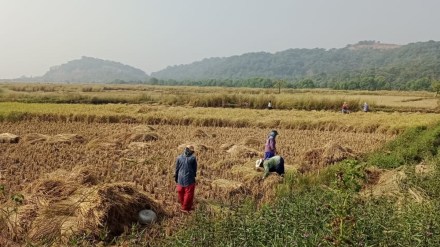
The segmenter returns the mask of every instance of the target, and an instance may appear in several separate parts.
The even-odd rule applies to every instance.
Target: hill
[[[122,82],[142,82],[148,79],[148,75],[142,70],[117,62],[83,56],[81,59],[73,60],[61,65],[52,67],[49,71],[42,76],[39,80],[47,82],[95,82],[99,83]]]
[[[287,81],[294,86],[304,80],[312,80],[312,87],[328,87],[342,89],[409,89],[416,90],[429,88],[432,81],[440,79],[440,42],[433,41],[413,43],[405,45],[384,44],[374,41],[362,41],[339,49],[290,49],[275,53],[260,52],[222,58],[209,58],[186,65],[170,66],[165,69],[151,74],[152,79],[165,80],[189,81],[208,80],[221,80],[213,83],[207,82],[218,86],[225,85],[225,80],[247,80],[251,78],[269,78],[273,80],[282,79]],[[241,83],[241,86],[246,86],[246,83]]]

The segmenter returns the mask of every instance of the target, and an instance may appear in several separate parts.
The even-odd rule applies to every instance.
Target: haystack
[[[17,135],[9,133],[3,133],[1,134],[0,135],[0,143],[18,143],[20,138]]]
[[[80,143],[84,143],[86,140],[83,136],[75,134],[58,134],[53,136],[36,133],[32,133],[24,136],[23,141],[30,144],[41,143],[48,143],[52,144],[59,143],[69,144]]]
[[[196,143],[188,142],[190,143],[184,143],[178,146],[178,151],[181,152],[185,147],[190,145],[194,147],[195,152],[203,152],[213,150],[213,148],[205,145],[204,144]]]
[[[32,134],[28,134],[23,137],[23,140],[25,143],[32,144],[46,142],[50,137],[50,136],[37,133],[30,133]]]
[[[24,193],[25,202],[17,208],[16,212],[10,215],[8,227],[12,238],[26,238],[37,244],[49,240],[60,242],[66,241],[69,237],[83,233],[98,237],[106,232],[110,238],[121,234],[126,230],[130,229],[131,225],[137,222],[139,210],[150,209],[157,213],[159,219],[167,213],[154,201],[145,194],[137,191],[132,183],[119,183],[97,184],[97,180],[93,173],[92,168],[79,168],[70,172],[59,170],[50,174],[45,178],[39,179],[26,188]]]
[[[196,129],[193,134],[194,137],[201,138],[206,138],[211,136],[209,135],[204,131],[200,129]]]
[[[397,203],[400,204],[406,199],[410,199],[416,202],[421,203],[425,201],[427,196],[421,191],[418,189],[413,187],[401,186],[401,183],[403,183],[407,176],[402,168],[399,168],[391,170],[385,170],[374,168],[368,168],[366,170],[368,177],[367,184],[360,193],[361,196],[366,198],[375,197],[388,197],[397,199]],[[372,177],[375,179],[370,179],[370,177]],[[374,174],[373,176],[370,174]]]
[[[148,125],[138,125],[140,126],[136,126],[131,129],[133,132],[140,133],[148,133],[156,130],[155,129],[155,128]]]
[[[69,144],[80,143],[84,143],[86,140],[83,136],[75,134],[59,134],[51,137],[46,141],[49,143],[60,143]]]
[[[226,151],[232,147],[233,146],[235,145],[231,143],[225,143],[221,145],[220,148],[221,150]]]
[[[395,197],[399,198],[404,196],[400,188],[400,184],[402,180],[406,178],[406,174],[400,169],[388,170],[374,169],[374,179],[368,179],[369,183],[365,187],[360,193],[361,196],[368,197],[383,197],[381,196]],[[368,171],[372,170],[371,167]],[[367,172],[368,174],[372,172]]]
[[[122,148],[122,146],[127,147],[130,143],[137,142],[151,142],[156,141],[160,139],[159,135],[153,132],[144,133],[138,132],[128,132],[124,133],[119,133],[115,135],[102,139],[94,140],[94,144],[92,145],[91,146],[90,142],[88,146],[91,148],[96,147],[113,147]]]
[[[239,164],[239,161],[238,161],[234,159],[220,159],[220,160],[212,165],[212,167],[216,169],[220,169],[223,170],[232,168],[234,166]]]
[[[257,147],[261,146],[264,144],[259,140],[254,138],[248,137],[249,138],[244,138],[241,142],[244,146],[248,146]]]
[[[327,166],[351,157],[353,158],[357,156],[353,152],[350,148],[345,148],[336,143],[332,141],[325,145],[324,147],[320,148],[311,149],[305,153],[302,159],[304,162],[300,165],[299,171],[304,172],[313,171]]]
[[[124,139],[125,143],[138,142],[144,142],[157,141],[159,138],[158,134],[152,132],[150,133],[131,133],[125,136],[124,135],[123,141]]]
[[[251,148],[247,147],[243,145],[235,145],[226,151],[229,153],[233,156],[238,157],[242,157],[251,158],[259,156],[260,154],[258,151]]]
[[[212,187],[213,187],[220,191],[222,195],[228,195],[229,197],[232,196],[240,194],[249,194],[250,190],[242,183],[241,182],[224,179],[217,179],[213,181],[212,182]]]
[[[425,163],[421,163],[415,166],[415,173],[419,175],[432,175],[435,170],[435,167],[433,165],[423,164]]]
[[[263,171],[257,171],[255,168],[255,163],[253,162],[247,162],[246,164],[233,166],[230,171],[232,175],[240,179],[240,181],[247,183],[245,184],[257,182],[261,177],[263,173],[261,172]]]
[[[144,149],[150,147],[151,144],[150,143],[142,142],[131,142],[128,146],[129,149]]]
[[[122,143],[118,141],[108,141],[97,138],[92,140],[87,143],[87,148],[92,149],[118,149],[122,148]]]

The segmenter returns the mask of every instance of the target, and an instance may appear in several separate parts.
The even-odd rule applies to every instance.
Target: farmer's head
[[[189,156],[193,154],[194,152],[194,146],[190,145],[187,145],[184,150],[184,154],[187,156]]]
[[[255,168],[258,168],[263,166],[263,158],[262,160],[261,158],[257,160],[255,164]]]
[[[273,130],[268,134],[271,136],[276,137],[278,134],[279,133],[275,130]]]

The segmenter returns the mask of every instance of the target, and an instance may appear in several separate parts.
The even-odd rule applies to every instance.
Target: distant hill
[[[73,60],[61,65],[52,67],[51,69],[40,78],[37,80],[48,82],[93,82],[100,83],[123,82],[145,82],[149,77],[145,72],[139,69],[117,62],[83,56],[81,59]]]
[[[259,52],[221,58],[209,58],[186,65],[170,66],[163,70],[151,74],[152,79],[162,81],[172,80],[185,81],[216,80],[207,84],[221,86],[225,80],[242,81],[251,78],[269,78],[273,80],[282,79],[288,81],[294,86],[296,82],[311,80],[314,87],[327,87],[347,89],[429,89],[431,80],[440,80],[440,42],[433,41],[413,43],[405,45],[384,44],[374,41],[363,41],[338,49],[291,49],[275,53]],[[253,85],[245,82],[242,86]]]

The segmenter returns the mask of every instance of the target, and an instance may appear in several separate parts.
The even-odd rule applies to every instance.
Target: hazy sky
[[[0,78],[16,78],[22,76],[42,76],[51,66],[59,65],[84,56],[89,56],[119,62],[139,68],[149,74],[171,65],[185,64],[210,57],[223,57],[252,52],[266,51],[271,53],[292,48],[341,48],[361,40],[376,40],[385,43],[407,44],[413,42],[433,40],[440,41],[440,30],[437,25],[440,24],[440,0],[180,0],[0,0]]]

